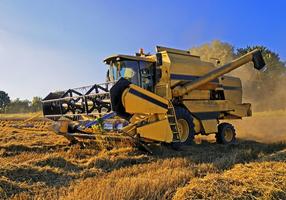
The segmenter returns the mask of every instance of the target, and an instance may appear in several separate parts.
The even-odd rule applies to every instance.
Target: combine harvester
[[[62,92],[50,93],[43,101],[44,116],[55,121],[53,127],[56,132],[68,138],[72,143],[77,141],[76,138],[111,138],[132,139],[135,143],[145,146],[150,143],[168,143],[175,147],[191,144],[194,136],[200,134],[204,135],[215,134],[218,143],[227,144],[234,142],[236,135],[234,127],[228,123],[220,123],[221,120],[232,119],[239,119],[252,115],[251,104],[242,102],[242,88],[241,79],[224,75],[252,61],[257,70],[265,69],[265,63],[259,50],[255,50],[229,63],[219,67],[212,63],[203,61],[197,56],[192,55],[187,51],[157,46],[155,55],[144,54],[142,50],[134,56],[124,55],[115,55],[107,58],[103,61],[109,66],[107,77],[109,82],[82,88],[72,89]],[[104,127],[99,129],[93,127]]]

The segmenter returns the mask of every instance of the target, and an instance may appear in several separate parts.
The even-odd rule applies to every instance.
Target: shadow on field
[[[252,141],[240,140],[236,145],[220,145],[204,141],[200,144],[182,147],[180,151],[176,151],[167,146],[157,146],[151,149],[156,153],[151,156],[145,152],[133,150],[127,153],[107,151],[100,155],[96,156],[89,161],[88,167],[104,169],[105,172],[103,176],[93,177],[86,179],[70,187],[67,199],[86,199],[87,197],[91,199],[172,199],[180,188],[187,186],[191,180],[207,180],[198,188],[196,187],[193,192],[195,194],[197,189],[201,189],[203,194],[205,189],[211,188],[214,184],[219,184],[216,189],[209,194],[207,198],[200,197],[199,195],[194,198],[176,198],[178,199],[209,199],[217,193],[228,194],[228,191],[233,191],[237,184],[241,184],[241,189],[249,191],[252,187],[250,177],[249,187],[243,187],[244,182],[234,181],[228,178],[230,172],[245,174],[247,178],[259,165],[261,170],[255,173],[254,179],[266,177],[263,184],[267,185],[273,180],[279,179],[274,184],[281,183],[283,179],[283,174],[285,170],[275,168],[271,170],[271,166],[278,166],[285,167],[281,162],[264,162],[265,160],[276,161],[285,160],[286,148],[286,143],[266,144]],[[261,176],[266,168],[270,173],[266,176]],[[217,177],[214,181],[210,177],[214,176]],[[195,187],[196,184],[190,184],[190,187]],[[217,199],[232,199],[230,198],[214,198]],[[249,163],[245,165],[235,165],[240,164]],[[276,176],[278,172],[282,176]],[[271,173],[274,170],[276,174]],[[211,181],[212,184],[206,184]],[[224,184],[229,186],[225,188]],[[90,188],[99,188],[98,190]],[[220,178],[225,175],[224,179]],[[204,188],[204,184],[208,186]]]
[[[83,168],[79,166],[72,163],[61,157],[51,157],[44,160],[39,161],[35,163],[36,166],[43,167],[48,166],[54,168],[60,168],[66,171],[71,172],[79,172]]]
[[[66,147],[66,145],[58,145],[40,146],[34,146],[34,147],[22,145],[21,144],[19,145],[12,144],[10,145],[4,146],[0,146],[0,150],[4,150],[5,154],[1,156],[15,156],[25,152],[43,153],[47,152],[48,151],[52,151],[60,149],[64,147]]]
[[[0,171],[0,199],[8,198],[16,194],[26,193],[29,197],[35,195],[39,189],[67,189],[72,183],[77,190],[70,189],[76,192],[71,195],[72,199],[79,199],[78,196],[85,200],[86,194],[99,195],[113,195],[115,200],[119,192],[122,195],[130,194],[130,199],[139,199],[147,196],[151,199],[170,199],[175,193],[178,187],[186,185],[190,180],[203,178],[209,174],[215,174],[219,176],[227,171],[236,167],[235,164],[252,162],[250,164],[260,165],[260,162],[269,161],[286,162],[286,143],[276,143],[268,144],[247,140],[239,140],[237,144],[231,145],[221,145],[203,140],[201,144],[195,144],[183,147],[178,151],[174,150],[167,146],[160,146],[152,147],[153,155],[147,153],[130,147],[126,148],[115,148],[111,150],[103,149],[100,152],[96,147],[88,146],[82,148],[78,145],[67,147],[66,145],[34,146],[16,145],[12,144],[4,146],[0,146],[0,150],[6,154],[2,157],[16,155],[27,152],[33,153],[24,156],[31,156],[28,162],[13,164],[13,160],[18,156],[5,158],[7,162]],[[37,153],[41,153],[45,156],[40,158]],[[93,188],[100,188],[98,191]]]
[[[182,158],[193,164],[213,164],[216,169],[220,171],[226,170],[231,168],[236,164],[240,163],[257,162],[265,161],[266,159],[269,161],[286,161],[286,143],[278,143],[268,144],[247,140],[239,140],[237,144],[231,145],[224,145],[213,143],[203,140],[201,144],[193,144],[189,146],[180,147],[180,150],[175,150],[168,146],[156,146],[151,147],[154,154],[151,155],[144,151],[135,150],[128,153],[116,154],[108,153],[104,156],[95,156],[89,160],[87,167],[100,169],[109,172],[122,168],[130,167],[137,165],[146,164],[159,161],[159,162],[171,159]]]
[[[133,155],[126,156],[128,155],[122,156],[118,156],[113,158],[107,157],[95,158],[90,160],[88,164],[88,168],[96,168],[106,171],[104,172],[109,172],[125,167],[130,167],[135,165],[149,163],[153,160],[152,158],[145,155],[146,154],[141,155],[143,154],[137,156],[135,155],[131,156]]]
[[[8,183],[10,182],[4,180],[0,180],[0,199],[5,199],[15,194],[23,192],[27,192],[29,190],[20,187],[12,183]]]
[[[72,179],[72,177],[68,176],[58,173],[52,171],[48,169],[44,169],[40,170],[29,167],[23,167],[25,166],[21,167],[17,167],[10,169],[5,169],[5,171],[0,171],[0,176],[4,176],[13,181],[20,182],[25,182],[31,185],[38,182],[43,182],[48,186],[64,186],[68,184]]]
[[[229,145],[223,145],[204,141],[200,144],[195,144],[188,146],[181,147],[180,150],[176,151],[168,147],[163,146],[155,150],[155,157],[159,159],[172,158],[177,158],[179,157],[187,159],[193,163],[199,164],[206,163],[211,163],[215,165],[219,170],[223,170],[231,168],[234,165],[238,163],[246,163],[256,161],[258,162],[267,158],[270,161],[278,161],[285,160],[286,154],[285,147],[286,149],[286,143],[284,142],[268,144],[247,140],[239,140],[237,144]]]

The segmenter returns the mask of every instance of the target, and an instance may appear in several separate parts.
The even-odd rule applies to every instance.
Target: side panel
[[[228,119],[226,118],[231,118],[235,117],[239,118],[252,116],[251,104],[249,103],[242,103],[244,104],[240,104],[234,105],[234,109],[232,111],[228,112],[230,115],[231,116],[227,116],[224,118]]]
[[[225,99],[228,100],[229,100],[237,104],[241,104],[242,102],[242,87],[241,80],[238,78],[234,77],[224,76],[222,79],[223,86]]]
[[[204,129],[204,134],[208,134],[215,133],[219,130],[217,130],[218,121],[215,119],[211,119],[213,120],[203,120],[201,121]]]
[[[187,101],[183,101],[183,102],[186,107],[191,113],[195,119],[196,123],[195,124],[195,129],[196,133],[207,134],[209,134],[217,132],[217,128],[218,120],[222,116],[222,111],[229,111],[229,106],[227,101],[221,100],[185,100]]]
[[[231,107],[229,101],[225,100],[190,100],[188,101],[183,101],[183,104],[187,107],[190,112],[195,113],[201,113],[212,112],[216,112],[229,111],[233,109],[233,107]]]
[[[171,88],[181,83],[193,81],[210,71],[216,68],[212,63],[202,61],[198,56],[194,56],[190,54],[184,53],[177,53],[165,51],[161,51],[162,59],[162,64],[160,67],[161,73],[161,77],[155,87],[155,93],[167,99],[172,99]],[[216,88],[219,83],[218,78],[209,84],[205,84],[208,86],[201,89],[212,89]]]
[[[177,54],[168,52],[168,56],[170,61],[170,73],[171,87],[179,83],[177,82],[184,81],[193,81],[210,71],[216,68],[214,66],[212,63],[202,61],[199,57],[190,55]]]
[[[171,130],[170,125],[167,119],[163,120],[148,124],[141,127],[137,128],[137,132],[140,136],[149,140],[152,140],[164,142],[168,142],[168,143],[172,142],[173,138],[173,134]]]
[[[155,93],[160,96],[170,100],[171,98],[172,100],[172,95],[170,85],[170,61],[168,55],[166,51],[162,51],[164,52],[160,52],[162,57],[162,64],[163,65],[155,67],[157,68],[156,70],[160,71],[158,76],[155,78],[157,78],[155,88]]]
[[[217,129],[218,119],[239,119],[243,117],[250,116],[251,116],[251,108],[250,104],[238,104],[225,100],[186,100],[188,101],[183,101],[184,104],[192,114],[195,118],[201,122],[200,126],[197,122],[195,129],[197,134],[200,129],[203,129],[203,131],[199,131],[203,134],[209,134],[217,132]]]
[[[168,109],[168,100],[165,99],[153,93],[143,89],[135,85],[131,84],[128,89],[125,90],[123,95],[122,98],[123,106],[124,106],[127,113],[133,113],[131,114],[138,113],[142,113],[146,114],[151,113],[166,113]]]
[[[184,104],[192,114],[200,119],[216,119],[231,118],[231,119],[244,117],[251,116],[251,104],[247,103],[241,104],[237,104],[227,100],[190,100],[188,101],[183,101]],[[228,115],[232,115],[233,116],[228,116]]]
[[[209,100],[210,98],[210,90],[194,90],[190,92],[183,96],[183,100]]]
[[[168,55],[171,62],[171,70],[170,70],[172,74],[191,75],[196,76],[200,76],[205,74],[211,70],[212,70],[215,68],[213,64],[211,63],[202,61],[199,57],[190,55],[186,55],[171,53],[168,52]]]

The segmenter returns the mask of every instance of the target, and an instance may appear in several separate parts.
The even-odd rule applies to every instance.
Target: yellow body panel
[[[183,96],[183,100],[209,100],[210,98],[210,90],[194,90],[190,92]]]
[[[214,112],[229,111],[233,109],[230,105],[228,101],[224,100],[198,100],[194,101],[183,101],[184,105],[192,112]]]
[[[224,90],[225,99],[229,100],[235,103],[240,104],[242,103],[242,87],[241,80],[238,78],[226,76],[225,75],[222,79],[223,86]]]
[[[229,112],[232,115],[237,116],[241,118],[241,117],[252,116],[251,104],[249,103],[245,103],[243,104],[238,104],[234,105],[234,107],[235,109]]]
[[[183,102],[189,110],[193,113],[198,113],[217,112],[227,112],[232,115],[236,116],[239,118],[244,117],[251,116],[251,104],[247,103],[241,104],[237,104],[233,102],[226,100],[198,100],[196,101],[185,101]]]
[[[151,123],[138,128],[137,129],[137,134],[141,135],[140,136],[140,137],[152,140],[170,143],[173,139],[173,134],[170,127],[169,123],[167,119],[163,120]]]
[[[201,120],[202,126],[203,124],[205,134],[216,133],[217,131],[217,127],[218,121],[215,119],[212,119],[208,120]]]
[[[171,63],[170,72],[172,74],[189,75],[196,76],[200,76],[203,74],[205,74],[210,71],[214,69],[215,69],[215,67],[212,63],[201,61],[199,57],[197,57],[190,55],[185,55],[170,53],[168,53],[169,58]]]
[[[157,84],[155,86],[155,92],[156,94],[169,100],[173,99],[172,98],[172,94],[170,84],[170,70],[171,62],[169,58],[168,54],[166,51],[162,51],[164,52],[161,52],[163,62],[161,67],[160,65],[161,75],[161,77]]]
[[[122,101],[125,108],[126,112],[134,114],[135,113],[147,113],[145,114],[152,113],[166,113],[167,111],[167,107],[162,107],[162,105],[168,106],[168,100],[165,99],[136,85],[131,84],[129,88],[125,90],[122,96]]]

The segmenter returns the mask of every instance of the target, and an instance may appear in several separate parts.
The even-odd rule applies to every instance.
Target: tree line
[[[33,97],[31,101],[29,100],[21,100],[18,98],[14,99],[16,100],[11,100],[8,94],[4,91],[0,91],[0,113],[20,113],[37,112],[42,110],[42,104],[41,102],[42,98],[40,97]]]

